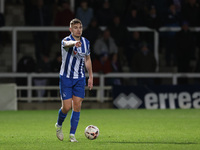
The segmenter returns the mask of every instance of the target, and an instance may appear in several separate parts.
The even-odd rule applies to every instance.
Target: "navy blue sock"
[[[71,119],[70,122],[71,120],[71,125],[70,134],[75,134],[78,124],[80,116],[80,112],[78,112],[72,111]]]
[[[60,126],[62,126],[62,124],[64,121],[67,115],[68,114],[64,114],[60,108],[59,110],[57,124]]]

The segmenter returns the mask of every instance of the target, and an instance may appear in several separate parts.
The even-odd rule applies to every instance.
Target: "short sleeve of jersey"
[[[86,55],[90,55],[90,42],[88,40],[88,48],[86,54]]]
[[[68,41],[72,40],[68,37],[67,37],[63,38],[63,40],[61,42],[61,46],[64,47],[64,41]]]

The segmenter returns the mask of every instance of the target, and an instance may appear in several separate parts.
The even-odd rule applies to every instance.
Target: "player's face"
[[[79,38],[80,38],[80,37],[82,34],[82,25],[79,23],[72,25],[72,27],[70,29],[71,32],[74,37]]]

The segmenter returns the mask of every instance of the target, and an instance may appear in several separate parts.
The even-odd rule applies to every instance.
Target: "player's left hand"
[[[88,80],[88,87],[90,91],[93,87],[93,80],[94,79],[90,78]]]

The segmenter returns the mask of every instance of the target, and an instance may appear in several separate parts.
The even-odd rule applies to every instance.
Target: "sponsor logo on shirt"
[[[75,56],[77,53],[77,51],[73,51],[74,53]]]

